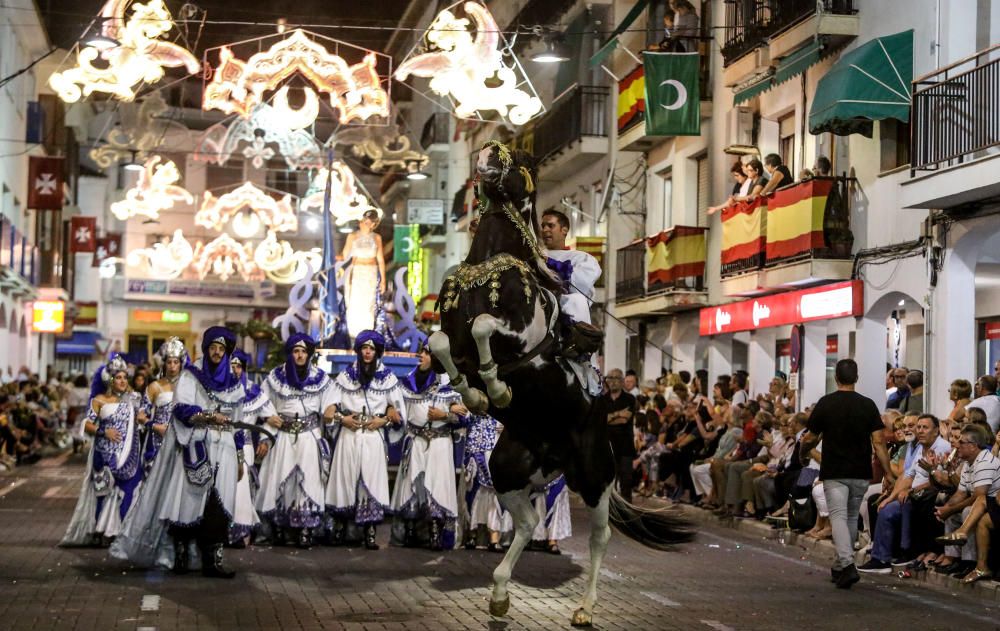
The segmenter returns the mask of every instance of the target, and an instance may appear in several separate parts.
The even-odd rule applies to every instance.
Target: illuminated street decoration
[[[253,152],[259,152],[262,144],[275,144],[289,169],[314,169],[323,166],[323,150],[313,135],[303,130],[289,127],[289,120],[267,102],[255,107],[249,118],[237,118],[228,125],[218,123],[207,129],[197,142],[194,156],[195,160],[222,165],[226,163],[242,143],[250,143],[256,147]],[[247,158],[247,151],[245,146],[243,153]]]
[[[246,62],[237,59],[229,46],[222,46],[219,50],[220,61],[204,91],[203,106],[205,110],[217,109],[229,114],[234,113],[245,118],[250,116],[255,106],[263,103],[265,92],[277,89],[282,82],[297,73],[303,76],[313,86],[305,88],[305,104],[298,110],[292,110],[287,99],[287,89],[275,95],[275,109],[284,114],[293,113],[291,125],[301,125],[306,120],[311,124],[318,113],[318,102],[313,109],[311,100],[317,97],[313,88],[328,95],[331,106],[337,110],[342,124],[355,120],[364,121],[371,116],[388,116],[388,95],[382,87],[376,67],[377,54],[369,51],[361,62],[351,66],[340,56],[329,53],[319,41],[320,37],[297,28],[287,37],[277,42],[268,49],[250,56]]]
[[[132,267],[144,267],[149,276],[156,279],[167,280],[177,278],[190,266],[194,259],[194,251],[191,245],[183,235],[182,231],[179,229],[174,231],[172,238],[168,242],[166,238],[148,248],[140,248],[130,251],[127,257],[127,264]]]
[[[144,216],[154,220],[158,219],[161,212],[171,209],[178,202],[192,205],[194,198],[189,192],[176,184],[180,178],[179,170],[171,160],[160,164],[160,156],[154,156],[146,161],[135,186],[127,191],[125,199],[111,204],[110,208],[115,217],[123,221],[136,216]]]
[[[430,160],[427,155],[413,149],[410,138],[400,131],[397,125],[375,126],[353,127],[337,134],[337,144],[351,145],[351,151],[355,156],[371,160],[369,167],[372,171],[383,172],[393,167],[404,169],[410,164],[415,164],[422,170]]]
[[[244,157],[251,161],[252,166],[257,169],[261,169],[269,159],[270,160],[275,154],[274,150],[267,146],[263,138],[258,136],[254,138],[250,144],[243,149],[243,153]]]
[[[163,142],[170,132],[181,134],[186,138],[190,131],[183,125],[162,116],[169,108],[157,90],[138,103],[125,103],[117,105],[118,123],[107,132],[105,144],[94,147],[89,152],[89,156],[100,168],[105,169],[122,160],[130,160],[134,156],[136,160],[143,162],[147,159],[148,153],[162,147]]]
[[[273,198],[250,182],[247,182],[232,191],[217,198],[210,191],[206,191],[200,208],[195,215],[194,221],[196,225],[220,231],[224,228],[225,224],[242,210],[247,209],[257,215],[263,225],[277,232],[294,231],[298,229],[298,222],[291,196],[287,194],[280,199]]]
[[[422,40],[397,69],[394,76],[401,82],[411,75],[430,79],[430,88],[433,93],[450,99],[456,116],[463,118],[476,117],[482,119],[482,112],[495,111],[512,124],[521,125],[542,112],[542,103],[515,58],[512,67],[504,63],[502,45],[506,48],[506,43],[494,18],[486,7],[476,2],[460,3],[466,17],[459,18],[456,13],[458,3],[440,12],[428,28]]]
[[[316,248],[306,252],[294,250],[287,241],[277,239],[274,231],[269,231],[267,236],[256,248],[254,254],[254,263],[273,281],[280,284],[290,284],[304,278],[310,267],[314,269],[318,268],[321,262],[321,252]]]
[[[216,275],[224,282],[238,273],[245,282],[251,280],[255,275],[255,268],[252,258],[252,247],[248,244],[240,244],[227,234],[222,234],[206,245],[200,242],[195,247],[192,267],[201,281],[211,273]]]
[[[333,181],[331,186],[330,211],[334,218],[337,225],[341,225],[358,220],[369,210],[377,210],[381,218],[381,210],[371,205],[369,199],[360,192],[356,184],[355,176],[349,167],[341,161],[334,161],[332,165]],[[322,213],[324,205],[324,197],[329,170],[325,168],[318,170],[310,185],[309,191],[301,203],[301,211]]]
[[[135,98],[137,86],[144,82],[150,84],[158,82],[164,75],[164,68],[184,67],[190,75],[200,70],[199,61],[184,47],[160,39],[175,26],[171,16],[162,0],[151,0],[146,3],[135,3],[131,5],[132,14],[126,19],[126,7],[131,0],[109,0],[103,7],[101,16],[103,20],[102,35],[118,44],[103,51],[91,46],[76,47],[76,66],[50,75],[49,84],[62,100],[72,103],[95,92],[107,93],[121,100],[130,101]]]

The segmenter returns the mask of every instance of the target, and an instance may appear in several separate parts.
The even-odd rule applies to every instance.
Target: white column
[[[858,365],[859,371],[859,380],[856,386],[856,391],[874,401],[881,411],[885,408],[886,398],[885,375],[886,353],[888,338],[887,320],[866,316],[859,319],[856,333],[855,352],[854,358]]]
[[[605,328],[603,363],[600,367],[603,373],[606,373],[609,369],[618,368],[624,371],[626,367],[626,343],[627,331],[624,325],[617,321],[611,318],[607,318]]]
[[[713,336],[709,341],[708,361],[709,383],[709,389],[714,384],[720,375],[727,375],[732,373],[732,334],[722,334]]]
[[[932,308],[927,317],[925,336],[930,338],[930,364],[925,371],[925,410],[944,418],[949,413],[951,405],[946,394],[947,387],[954,379],[966,379],[974,383],[976,378],[975,277],[976,261],[950,250],[932,298]]]
[[[801,390],[798,397],[801,409],[813,404],[826,393],[826,348],[827,326],[825,321],[805,323],[804,330],[802,352],[802,361],[800,366],[801,380]]]
[[[754,397],[758,394],[767,392],[775,371],[776,337],[776,328],[770,327],[755,330],[750,333],[750,341],[748,349],[748,364],[750,396]]]
[[[672,369],[675,373],[685,369],[693,375],[696,368],[696,346],[699,334],[697,327],[690,325],[679,317],[673,317],[670,330],[671,353],[674,358]]]
[[[654,380],[659,378],[664,367],[666,358],[663,349],[668,339],[672,339],[672,330],[667,328],[666,323],[657,322],[648,324],[646,331],[646,342],[643,349],[643,359],[641,381]],[[676,356],[676,345],[670,349],[671,354]],[[676,364],[673,369],[677,370]]]
[[[463,141],[449,143],[447,178],[446,200],[451,200],[459,189],[464,185],[470,174],[470,162],[468,146],[468,142]],[[471,236],[469,232],[457,232],[449,217],[446,221],[446,236],[444,269],[458,264],[467,256],[471,242]],[[449,137],[454,138],[456,121],[455,117],[450,117],[449,128]],[[446,205],[446,213],[450,213],[450,208]]]

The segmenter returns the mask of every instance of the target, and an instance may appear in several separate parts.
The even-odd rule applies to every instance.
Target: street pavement
[[[0,475],[0,629],[43,630],[343,629],[347,630],[566,629],[584,587],[588,526],[584,509],[574,507],[574,536],[563,544],[563,556],[526,552],[514,573],[509,618],[492,620],[487,610],[491,572],[501,557],[488,552],[458,550],[446,553],[384,547],[379,551],[319,547],[309,550],[263,547],[228,551],[227,562],[239,572],[234,581],[214,580],[127,568],[98,549],[62,549],[57,547],[75,503],[85,460],[82,456],[65,455]],[[830,584],[828,566],[799,549],[714,524],[699,524],[698,540],[671,552],[653,551],[614,533],[602,573],[594,629],[636,630],[683,629],[703,630],[786,629],[998,629],[1000,607],[967,589],[946,591],[889,576],[865,578],[850,591],[837,590]],[[388,528],[378,534],[384,544]]]

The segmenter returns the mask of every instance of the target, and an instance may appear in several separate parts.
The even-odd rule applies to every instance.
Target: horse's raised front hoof
[[[582,608],[578,608],[575,612],[571,621],[571,625],[575,627],[591,627],[593,617],[591,613]]]
[[[489,607],[490,615],[496,617],[505,617],[509,609],[510,601],[509,596],[500,601],[492,600],[491,599]]]

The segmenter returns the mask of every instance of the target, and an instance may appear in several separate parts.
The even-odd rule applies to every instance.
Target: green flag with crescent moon
[[[405,224],[407,225],[396,224],[394,227],[393,262],[406,264],[419,258],[420,243],[419,225],[415,224]]]
[[[645,98],[645,120],[647,136],[665,136],[700,135],[700,99],[699,72],[700,54],[694,53],[644,52]]]

